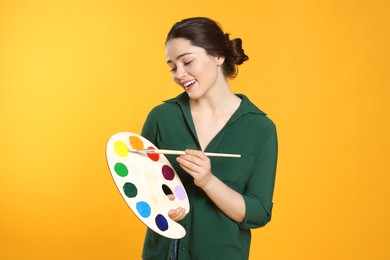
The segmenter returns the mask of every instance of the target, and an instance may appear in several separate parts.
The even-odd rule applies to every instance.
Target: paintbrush
[[[155,149],[139,149],[141,150],[133,149],[128,149],[130,153],[131,152],[141,153],[145,153],[154,154],[152,153],[159,154],[180,155],[182,155],[186,153],[183,151],[173,150]],[[210,153],[206,152],[204,153],[206,156],[223,157],[227,157],[238,158],[242,156],[239,154],[235,154],[217,153]]]

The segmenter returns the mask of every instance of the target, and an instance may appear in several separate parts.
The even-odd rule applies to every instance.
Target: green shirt
[[[270,221],[273,204],[272,200],[275,178],[277,155],[277,140],[275,124],[245,96],[237,94],[243,101],[222,130],[217,134],[206,148],[204,152],[213,152],[241,154],[241,158],[210,157],[212,168],[212,173],[230,187],[243,195],[246,207],[245,218],[242,223],[237,223],[221,212],[201,189],[195,185],[191,176],[182,169],[175,160],[176,156],[170,155],[166,156],[178,174],[186,190],[190,204],[190,211],[184,219],[179,222],[186,230],[186,236],[179,241],[179,260],[193,259],[198,260],[226,260],[230,259],[235,260],[248,259],[251,239],[250,229],[264,226]],[[168,100],[150,111],[141,134],[161,149],[182,150],[187,149],[201,149],[198,140],[190,110],[188,95],[184,93],[175,98]],[[143,252],[143,259],[169,259],[173,240],[163,237],[149,229],[146,234]]]

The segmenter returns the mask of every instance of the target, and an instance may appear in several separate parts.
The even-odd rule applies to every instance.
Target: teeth
[[[193,84],[193,82],[194,84],[196,80],[193,80],[189,81],[183,84],[184,87],[188,87],[188,86]]]

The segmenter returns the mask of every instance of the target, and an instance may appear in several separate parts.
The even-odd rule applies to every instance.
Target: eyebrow
[[[178,59],[179,59],[184,56],[189,55],[194,53],[184,53],[179,55],[175,58]],[[173,61],[169,60],[168,59],[167,64],[172,63],[172,62]]]

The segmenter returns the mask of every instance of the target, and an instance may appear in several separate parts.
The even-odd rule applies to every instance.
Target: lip
[[[181,86],[187,91],[190,91],[194,86],[197,81],[196,79],[190,79],[192,80],[188,80],[180,82]],[[193,82],[192,84],[190,83]],[[188,84],[190,85],[187,85]]]

